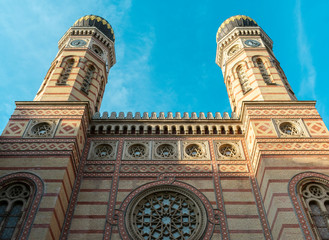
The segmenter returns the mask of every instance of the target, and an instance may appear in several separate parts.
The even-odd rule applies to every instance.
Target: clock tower
[[[99,109],[107,81],[109,70],[115,63],[115,56],[114,43],[115,39],[113,30],[110,24],[103,18],[93,15],[87,15],[77,20],[74,24],[64,35],[58,42],[59,51],[48,72],[34,100],[35,101],[84,101],[89,102],[91,113],[97,112]]]
[[[221,67],[228,93],[232,110],[239,115],[241,111],[242,101],[277,101],[297,100],[278,61],[275,57],[272,50],[273,42],[265,32],[258,25],[254,20],[249,17],[242,15],[238,15],[230,18],[222,23],[218,30],[216,39],[217,45],[216,63]]]

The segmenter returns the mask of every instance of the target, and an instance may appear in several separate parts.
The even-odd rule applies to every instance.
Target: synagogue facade
[[[279,62],[272,51],[273,42],[263,29],[252,18],[242,15],[233,16],[222,23],[217,32],[216,64],[221,68],[233,113],[131,113],[99,112],[110,69],[116,63],[114,31],[106,19],[93,15],[87,15],[77,20],[58,42],[59,50],[33,101],[19,101],[0,138],[0,239],[89,239],[171,240],[244,239],[329,239],[329,133],[315,106],[315,101],[298,101]]]

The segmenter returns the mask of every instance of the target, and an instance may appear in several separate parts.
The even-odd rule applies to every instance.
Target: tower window
[[[23,214],[27,207],[27,203],[30,196],[30,190],[28,186],[22,183],[16,183],[10,185],[7,187],[0,190],[0,239],[6,240],[15,239],[15,229],[20,226],[20,221],[23,216]]]
[[[247,77],[244,69],[243,66],[239,66],[236,71],[237,71],[237,73],[241,86],[242,90],[244,94],[248,92],[252,89],[249,84],[249,81]]]
[[[95,67],[90,65],[88,69],[85,77],[82,84],[81,90],[87,94],[88,94],[90,87],[90,86],[94,72],[95,72]]]
[[[310,182],[301,189],[304,202],[309,213],[310,219],[314,228],[315,233],[319,236],[319,239],[329,239],[329,187],[323,184],[315,182]]]
[[[258,58],[256,61],[256,63],[264,80],[265,83],[268,84],[273,84],[268,73],[262,60],[263,59]]]
[[[66,85],[68,79],[71,72],[72,68],[74,64],[74,59],[69,59],[66,63],[66,64],[64,68],[63,73],[59,79],[57,83],[59,85]]]

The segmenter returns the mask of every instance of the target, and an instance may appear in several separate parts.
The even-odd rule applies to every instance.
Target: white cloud
[[[295,10],[296,14],[297,28],[297,40],[299,56],[299,60],[302,67],[302,75],[303,75],[300,86],[300,90],[299,95],[304,96],[311,96],[314,100],[316,97],[315,90],[316,72],[315,68],[313,64],[311,51],[308,43],[307,36],[305,32],[303,22],[301,8],[301,1],[297,0]]]

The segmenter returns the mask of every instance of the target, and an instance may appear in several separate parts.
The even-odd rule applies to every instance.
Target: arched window
[[[98,134],[103,134],[103,126],[100,126],[98,129]]]
[[[249,82],[244,69],[242,65],[241,65],[236,69],[237,73],[241,86],[242,90],[244,94],[251,90],[251,88],[249,84]]]
[[[152,127],[150,126],[148,126],[147,131],[148,134],[152,134]]]
[[[176,126],[172,126],[172,134],[176,134]]]
[[[159,126],[156,126],[156,134],[160,134],[160,130]]]
[[[166,126],[164,126],[164,132],[162,133],[167,134],[168,134],[168,127]]]
[[[87,72],[82,84],[81,90],[87,94],[88,94],[91,82],[95,71],[95,67],[91,65],[91,66],[88,67]]]
[[[318,182],[310,182],[302,186],[301,191],[302,196],[305,207],[308,211],[309,218],[312,226],[314,226],[314,231],[316,235],[320,237],[319,239],[329,239],[329,186],[323,184]]]
[[[184,126],[181,126],[180,129],[180,134],[185,134]]]
[[[265,83],[268,84],[272,84],[272,82],[269,75],[263,62],[262,59],[258,58],[257,57],[256,63],[264,80]]]
[[[209,134],[209,130],[208,126],[205,126],[204,128],[205,134]]]
[[[217,130],[216,126],[213,126],[213,134],[217,134],[218,133]]]
[[[13,239],[17,237],[18,231],[22,224],[23,219],[28,207],[31,194],[31,190],[29,186],[24,183],[17,182],[8,185],[4,187],[0,190],[0,239],[4,240],[8,240]]]
[[[139,129],[139,134],[143,134],[144,132],[144,126],[140,126]]]
[[[111,133],[111,126],[108,126],[106,130],[106,133],[109,134]]]
[[[57,84],[60,85],[66,85],[68,78],[71,72],[72,68],[74,64],[74,59],[70,59],[66,61],[63,71],[59,79],[58,80]]]
[[[125,126],[123,128],[123,134],[127,134],[128,132],[128,128],[129,127]]]

